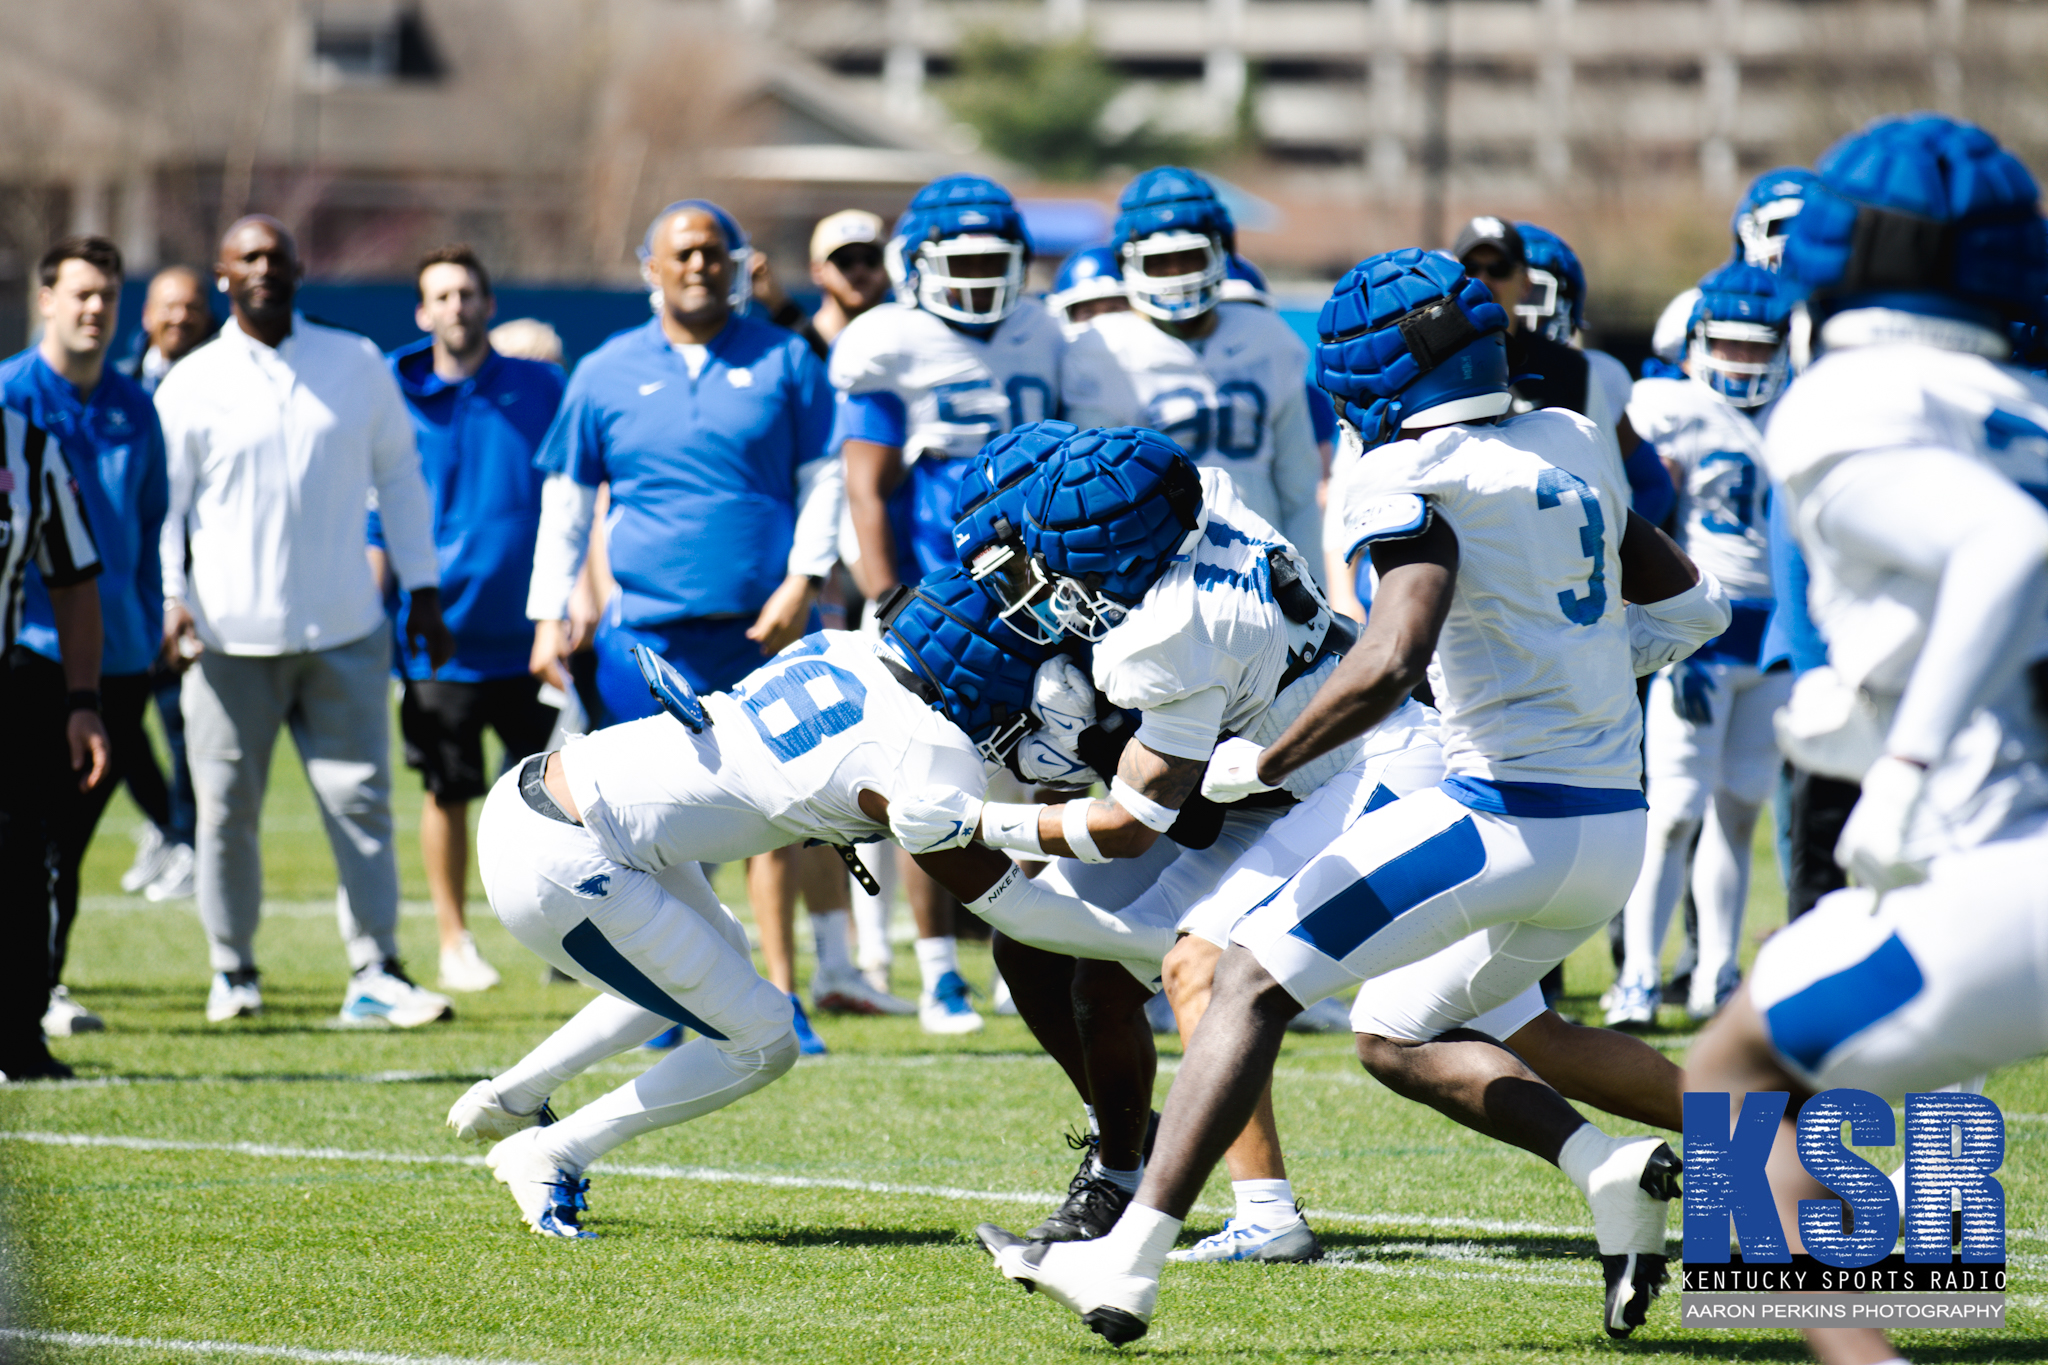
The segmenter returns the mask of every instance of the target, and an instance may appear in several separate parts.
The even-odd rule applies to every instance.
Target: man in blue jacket
[[[481,991],[497,984],[500,976],[479,954],[466,925],[465,894],[469,859],[467,809],[496,776],[485,772],[482,739],[486,725],[498,732],[508,763],[544,749],[557,713],[538,699],[539,680],[528,671],[533,632],[525,611],[545,477],[533,461],[560,404],[564,381],[555,365],[503,356],[490,346],[488,328],[495,307],[488,273],[468,244],[454,244],[429,253],[417,266],[417,323],[429,336],[392,354],[389,360],[411,417],[433,512],[443,618],[455,640],[455,654],[436,672],[419,647],[401,647],[397,665],[404,684],[400,718],[407,763],[422,773],[427,792],[420,823],[422,854],[440,933],[440,985],[443,990]],[[370,545],[381,546],[381,528],[371,513]]]
[[[135,382],[106,362],[117,316],[123,265],[119,249],[105,237],[77,236],[58,241],[39,262],[38,308],[44,331],[38,344],[0,364],[0,403],[23,414],[61,445],[103,565],[98,581],[104,635],[99,703],[111,750],[111,771],[87,792],[62,783],[51,819],[56,880],[52,969],[44,1033],[57,1037],[103,1028],[102,1021],[72,998],[61,982],[69,935],[78,907],[78,873],[84,851],[112,792],[126,776],[149,818],[162,828],[170,822],[169,794],[149,752],[141,721],[151,694],[151,668],[161,645],[162,591],[158,541],[169,498],[164,440],[151,399]],[[48,591],[32,563],[27,569],[24,619],[15,647],[36,657],[23,666],[45,670],[59,690],[62,665],[55,617]]]

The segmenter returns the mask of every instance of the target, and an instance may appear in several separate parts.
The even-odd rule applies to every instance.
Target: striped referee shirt
[[[35,564],[47,588],[60,589],[88,581],[100,572],[100,560],[78,500],[70,469],[57,445],[18,411],[0,407],[0,590],[4,590],[4,625],[0,625],[0,648],[11,648],[21,624],[24,604],[24,581],[28,564]]]

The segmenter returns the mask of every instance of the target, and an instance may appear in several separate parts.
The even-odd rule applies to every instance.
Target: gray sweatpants
[[[251,969],[262,895],[259,821],[274,744],[280,726],[289,726],[320,809],[339,872],[337,918],[353,969],[397,954],[398,885],[390,804],[388,681],[391,644],[382,628],[361,641],[322,651],[270,657],[204,653],[185,676],[181,698],[198,818],[195,852],[196,893],[216,972]]]

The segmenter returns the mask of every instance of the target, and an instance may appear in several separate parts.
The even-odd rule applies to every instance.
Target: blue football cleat
[[[793,1018],[792,1025],[798,1039],[800,1055],[807,1056],[827,1055],[828,1047],[814,1030],[798,995],[792,992],[788,997],[793,1007]]]

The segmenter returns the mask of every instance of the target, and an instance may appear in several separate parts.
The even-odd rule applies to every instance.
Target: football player
[[[1121,273],[1121,263],[1113,247],[1097,246],[1074,252],[1064,262],[1045,301],[1046,307],[1061,324],[1065,336],[1071,341],[1089,321],[1105,313],[1128,311],[1129,303]]]
[[[1173,1086],[1145,1182],[1111,1234],[1083,1246],[1025,1241],[988,1224],[978,1231],[1006,1276],[1046,1291],[1116,1343],[1142,1335],[1154,1311],[1159,1271],[1211,1166],[1238,1135],[1266,1087],[1286,1020],[1312,1002],[1483,933],[1488,952],[1463,985],[1464,1004],[1488,1009],[1511,1001],[1616,913],[1633,879],[1644,827],[1634,675],[1640,662],[1680,655],[1727,626],[1716,587],[1667,540],[1626,511],[1626,489],[1592,422],[1554,409],[1510,417],[1505,311],[1448,256],[1410,249],[1369,259],[1347,275],[1321,316],[1318,377],[1367,455],[1347,487],[1349,535],[1371,546],[1382,582],[1365,634],[1323,690],[1270,742],[1251,732],[1218,752],[1205,785],[1218,797],[1264,793],[1306,771],[1402,707],[1427,670],[1442,711],[1447,780],[1366,814],[1231,930],[1208,1011]],[[1661,1141],[1610,1139],[1540,1084],[1516,1086],[1512,1114],[1486,1104],[1504,1078],[1536,1079],[1511,1053],[1478,1042],[1492,1071],[1461,1096],[1472,1122],[1559,1163],[1590,1200],[1607,1277],[1609,1330],[1632,1330],[1663,1277],[1663,1223],[1678,1163]]]
[[[1145,426],[1173,438],[1198,467],[1227,471],[1244,506],[1291,542],[1319,581],[1323,570],[1317,489],[1323,469],[1305,399],[1306,348],[1270,307],[1222,306],[1236,234],[1230,214],[1207,181],[1191,170],[1163,166],[1140,175],[1123,191],[1113,234],[1131,310],[1097,319],[1075,340],[1064,397],[1067,417],[1081,427]]]
[[[1732,993],[1739,979],[1737,955],[1749,881],[1750,851],[1757,816],[1781,766],[1771,718],[1791,693],[1790,672],[1762,672],[1758,661],[1773,600],[1765,481],[1758,472],[1764,439],[1756,422],[1784,386],[1789,298],[1775,275],[1758,267],[1731,262],[1701,280],[1683,379],[1649,378],[1635,385],[1628,416],[1668,464],[1679,490],[1679,539],[1689,556],[1715,574],[1731,599],[1731,630],[1656,677],[1645,713],[1650,832],[1642,872],[1626,908],[1626,957],[1606,1020],[1610,1026],[1646,1027],[1656,1022],[1663,941],[1682,889],[1690,849],[1692,893],[1698,914],[1698,952],[1686,1005],[1693,1019],[1707,1019]]]
[[[798,1056],[791,1002],[751,968],[745,931],[713,894],[701,864],[735,860],[807,840],[841,846],[885,836],[889,796],[938,780],[977,791],[1033,724],[1028,707],[1037,666],[1045,657],[997,626],[986,598],[956,567],[883,605],[880,643],[855,633],[821,632],[802,638],[731,690],[698,699],[682,678],[643,651],[642,666],[667,713],[607,729],[526,761],[495,785],[478,827],[480,866],[491,903],[512,934],[560,971],[605,992],[508,1072],[474,1086],[452,1107],[447,1123],[463,1137],[498,1140],[486,1159],[536,1233],[578,1238],[586,1166],[627,1139],[719,1109],[781,1076]],[[1148,927],[1043,893],[1005,898],[1005,908],[1028,907],[1031,923],[990,912],[1005,930],[1052,950],[1161,955],[1170,943],[1170,925]],[[561,1082],[675,1024],[700,1034],[638,1078],[557,1122],[544,1103]],[[974,848],[919,859],[944,886],[976,904],[1016,869],[1001,855]]]
[[[1779,728],[1795,763],[1863,784],[1835,852],[1858,886],[1835,892],[1760,948],[1750,977],[1692,1048],[1687,1089],[1728,1092],[1732,1114],[1750,1092],[1790,1092],[1768,1168],[1784,1240],[1742,1232],[1745,1256],[1830,1246],[1865,1260],[1889,1251],[1897,1228],[1858,1214],[1853,1235],[1841,1225],[1794,1153],[1792,1116],[1818,1093],[1846,1086],[1895,1102],[2048,1050],[2048,880],[2048,737],[2042,706],[2048,611],[2048,385],[2004,362],[2010,319],[2031,315],[2048,283],[2048,240],[2033,176],[1981,128],[1940,114],[1881,120],[1831,148],[1784,242],[1782,275],[1811,293],[1792,320],[1794,366],[1816,355],[1773,413],[1764,454],[1810,567],[1813,616],[1829,644],[1829,666],[1804,674]],[[1921,1212],[1906,1232],[1908,1256],[1950,1256],[1950,1186],[1909,1177],[1905,1198]],[[1900,1360],[1879,1330],[1809,1330],[1809,1347],[1832,1365]],[[1964,1254],[1998,1255],[1995,1236],[1984,1246],[1986,1193],[1973,1177],[1961,1182]],[[1856,1118],[1858,1142],[1892,1138],[1891,1114]],[[1941,1095],[1959,1117],[1987,1100]]]
[[[884,251],[896,298],[855,318],[834,345],[829,370],[840,403],[831,443],[843,459],[851,570],[862,593],[874,602],[894,586],[956,563],[949,540],[958,484],[972,458],[986,442],[1016,426],[1058,416],[1066,345],[1057,322],[1023,291],[1030,244],[1021,215],[1006,189],[979,176],[957,175],[937,179],[914,195]],[[971,1032],[983,1027],[959,970],[951,904],[911,865],[903,864],[901,879],[918,925],[922,1026],[937,1033]]]

